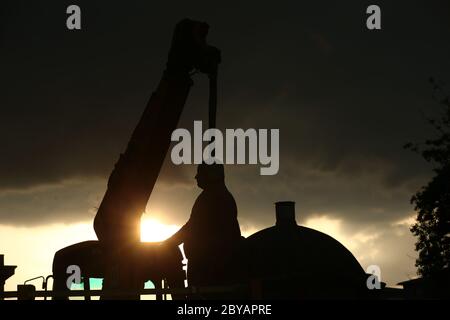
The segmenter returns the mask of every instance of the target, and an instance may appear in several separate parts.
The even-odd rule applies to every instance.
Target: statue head
[[[224,184],[224,168],[223,164],[215,164],[217,163],[209,164],[203,163],[198,165],[197,172],[196,176],[197,184],[200,188],[205,189],[210,187]]]

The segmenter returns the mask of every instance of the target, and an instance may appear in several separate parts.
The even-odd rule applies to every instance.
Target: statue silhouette
[[[236,261],[240,251],[242,240],[239,224],[237,218],[237,209],[235,201],[224,182],[224,169],[222,164],[200,164],[198,168],[196,178],[198,186],[203,190],[194,203],[189,220],[177,233],[165,241],[167,245],[172,246],[184,243],[184,249],[188,262],[188,282],[190,286],[207,286],[233,284],[238,281],[239,275],[238,261]]]

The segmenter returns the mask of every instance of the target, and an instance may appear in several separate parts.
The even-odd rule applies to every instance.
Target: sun
[[[181,228],[177,225],[169,225],[161,223],[157,219],[147,218],[143,217],[141,221],[141,241],[146,242],[157,242],[162,241],[168,238]]]

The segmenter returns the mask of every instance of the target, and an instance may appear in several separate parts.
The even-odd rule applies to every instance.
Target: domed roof
[[[277,208],[277,224],[272,227],[262,230],[250,236],[246,240],[248,248],[250,264],[250,273],[254,278],[265,279],[276,283],[283,282],[298,287],[291,293],[297,297],[299,293],[304,297],[342,297],[356,294],[355,292],[364,291],[367,277],[363,269],[352,253],[338,241],[326,234],[313,229],[297,225],[295,221],[295,212],[293,212],[293,203],[288,204],[284,203],[284,209]],[[284,292],[286,291],[288,286],[284,286]],[[286,206],[292,207],[286,211]]]

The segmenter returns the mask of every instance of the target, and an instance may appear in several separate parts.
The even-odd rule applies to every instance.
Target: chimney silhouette
[[[295,202],[293,201],[280,201],[275,203],[276,211],[276,226],[282,226],[280,227],[291,226],[297,226],[297,224],[295,216]]]

